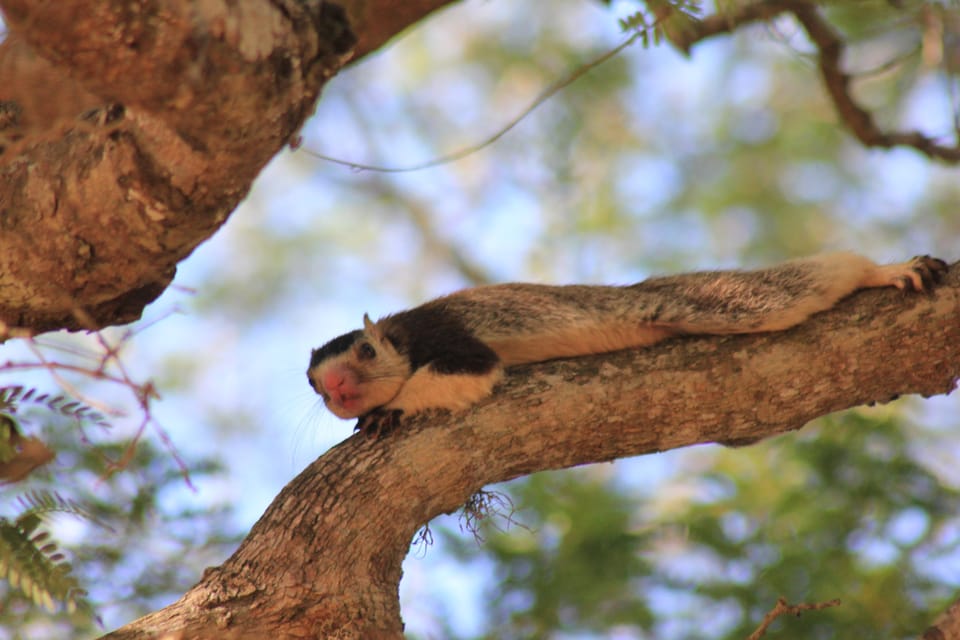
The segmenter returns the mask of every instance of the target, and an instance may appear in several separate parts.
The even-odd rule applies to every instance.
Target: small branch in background
[[[819,67],[824,83],[842,121],[866,147],[890,148],[900,146],[911,147],[931,158],[954,163],[960,162],[960,140],[953,145],[945,145],[918,131],[884,132],[877,125],[872,114],[854,100],[850,90],[850,76],[841,69],[841,61],[846,45],[835,30],[820,14],[814,4],[800,1],[792,11],[818,50]]]
[[[103,332],[92,332],[89,346],[63,345],[29,335],[7,335],[22,339],[31,357],[0,363],[0,373],[46,371],[66,395],[103,414],[93,423],[105,427],[110,423],[104,416],[115,418],[125,417],[125,413],[114,405],[94,397],[79,388],[75,380],[86,380],[104,383],[124,390],[132,396],[140,414],[140,421],[129,444],[118,460],[100,453],[105,465],[105,476],[127,468],[134,455],[140,439],[147,428],[152,428],[175,461],[187,485],[193,489],[186,465],[169,436],[153,415],[152,402],[160,398],[151,380],[138,381],[128,371],[120,354],[137,332],[126,330],[117,339],[111,339]],[[92,442],[81,425],[81,439],[88,443]],[[51,357],[51,353],[72,356],[69,361],[62,357]]]
[[[769,626],[780,616],[787,614],[799,616],[803,611],[819,610],[840,605],[841,601],[838,599],[817,603],[800,603],[795,605],[791,605],[783,598],[779,598],[775,606],[764,617],[757,629],[748,636],[746,640],[759,640],[764,637]]]
[[[354,170],[387,173],[413,172],[454,162],[473,154],[495,143],[546,101],[596,67],[617,55],[638,40],[646,43],[664,38],[686,55],[694,45],[713,36],[731,34],[739,28],[753,23],[770,21],[781,15],[793,14],[816,48],[819,69],[828,93],[842,122],[864,146],[881,148],[910,147],[932,158],[954,164],[960,162],[960,117],[956,117],[957,139],[953,145],[943,144],[919,131],[902,131],[884,132],[877,125],[872,113],[858,103],[851,94],[851,75],[842,69],[841,61],[847,45],[811,0],[764,0],[733,8],[725,7],[716,13],[702,18],[682,9],[680,4],[663,0],[648,0],[647,5],[655,19],[650,23],[638,23],[633,34],[624,41],[591,61],[584,64],[546,88],[529,106],[493,134],[480,141],[453,152],[422,162],[404,166],[384,166],[344,160],[304,148],[300,150],[319,159],[348,167]],[[945,68],[950,72],[950,60],[944,60]]]
[[[921,7],[921,18],[922,32],[921,47],[924,64],[930,68],[943,67],[943,78],[946,91],[950,97],[953,119],[954,135],[960,141],[960,98],[957,94],[957,79],[960,74],[960,48],[957,44],[960,33],[960,16],[955,9],[928,2]]]
[[[343,160],[301,147],[300,151],[321,160],[344,166],[356,171],[371,171],[383,173],[400,173],[413,172],[448,164],[467,157],[492,145],[526,118],[532,112],[552,97],[599,65],[614,57],[642,37],[643,32],[636,32],[618,45],[579,67],[547,87],[518,115],[513,118],[505,125],[486,138],[453,152],[422,162],[404,166],[383,166]]]
[[[417,199],[415,195],[401,192],[398,188],[382,179],[375,178],[365,184],[365,191],[377,193],[382,197],[391,199],[401,206],[422,240],[424,247],[429,254],[436,255],[450,265],[472,286],[490,284],[494,280],[486,270],[457,247],[453,240],[442,236],[438,231],[439,227],[433,218],[429,205]]]
[[[821,14],[816,4],[809,0],[768,0],[730,9],[724,9],[715,14],[696,21],[687,21],[685,28],[670,34],[670,43],[687,53],[693,45],[712,36],[731,33],[741,27],[754,22],[767,21],[784,14],[792,14],[798,21],[817,50],[818,65],[824,84],[842,122],[865,147],[890,148],[900,146],[911,147],[932,158],[952,163],[960,163],[960,138],[952,145],[945,145],[918,131],[884,132],[877,125],[872,113],[858,103],[851,94],[850,75],[842,69],[842,58],[847,45],[834,28]]]

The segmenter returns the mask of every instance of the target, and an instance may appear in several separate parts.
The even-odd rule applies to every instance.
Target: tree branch
[[[0,47],[0,311],[0,342],[12,335],[63,328],[90,329],[133,321],[171,282],[178,262],[216,231],[243,198],[263,166],[290,141],[313,110],[322,85],[348,61],[383,44],[387,38],[445,2],[421,0],[403,3],[390,0],[331,2],[284,0],[253,0],[241,3],[194,2],[187,0],[124,2],[0,0],[10,33]],[[354,33],[363,33],[360,49]]]
[[[851,78],[842,68],[842,60],[846,45],[842,38],[822,15],[815,2],[808,0],[764,0],[737,7],[725,8],[701,20],[685,20],[682,28],[668,31],[670,42],[686,53],[697,43],[713,36],[731,33],[748,24],[770,20],[784,14],[793,14],[817,50],[818,66],[826,89],[842,122],[864,146],[888,149],[899,146],[913,148],[931,158],[953,163],[960,162],[960,139],[952,145],[944,145],[918,131],[884,132],[878,126],[872,114],[855,100],[851,91]]]
[[[359,36],[351,62],[359,59],[387,44],[389,40],[401,33],[408,27],[419,22],[429,14],[448,5],[454,4],[456,0],[346,0],[340,3],[344,6],[355,31]]]
[[[842,121],[865,146],[888,149],[899,146],[913,148],[931,158],[954,163],[960,162],[960,140],[953,145],[942,145],[919,131],[885,132],[878,127],[872,114],[853,99],[850,84],[850,76],[842,70],[842,59],[845,48],[844,42],[832,27],[820,14],[816,7],[808,3],[799,3],[792,11],[818,50],[818,64],[826,88]]]
[[[952,392],[960,374],[960,262],[933,296],[907,295],[889,289],[864,292],[795,329],[770,335],[678,339],[647,349],[533,365],[513,370],[494,396],[471,411],[455,415],[424,414],[377,441],[356,434],[328,451],[283,489],[229,561],[211,571],[178,602],[106,636],[113,640],[148,637],[150,630],[180,631],[183,638],[200,638],[232,631],[239,637],[269,637],[272,626],[282,620],[291,637],[402,638],[402,630],[397,593],[402,561],[416,530],[438,514],[452,512],[483,486],[538,471],[606,461],[700,443],[753,440],[798,429],[811,419],[842,409],[914,392],[926,396]]]
[[[771,624],[779,617],[783,615],[794,615],[799,617],[802,612],[809,611],[815,611],[838,606],[842,603],[837,599],[823,602],[811,603],[799,603],[795,605],[790,605],[782,596],[773,607],[764,617],[757,629],[748,636],[746,640],[759,640],[764,637]]]

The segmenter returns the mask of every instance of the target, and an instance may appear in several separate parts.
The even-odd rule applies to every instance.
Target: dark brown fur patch
[[[331,340],[319,348],[312,350],[309,367],[311,369],[322,362],[330,358],[345,352],[363,335],[363,330],[354,330]]]
[[[386,318],[380,321],[386,335],[409,360],[412,372],[428,365],[434,371],[443,374],[485,374],[497,367],[499,360],[496,354],[488,345],[481,341],[460,322],[456,315],[434,306],[422,306]]]

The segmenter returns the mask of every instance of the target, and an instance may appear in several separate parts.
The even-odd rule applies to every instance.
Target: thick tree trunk
[[[296,133],[314,109],[322,84],[355,55],[369,52],[443,3],[436,0],[327,3],[291,0],[229,2],[181,0],[126,2],[2,0],[10,35],[0,46],[0,341],[16,331],[97,328],[132,321],[172,280],[177,263],[217,230],[247,193],[259,171]]]
[[[201,581],[178,602],[106,636],[112,640],[162,637],[166,632],[177,638],[402,638],[398,596],[401,563],[418,528],[438,514],[454,511],[483,486],[538,471],[604,461],[706,442],[742,442],[796,430],[812,419],[840,409],[911,393],[927,396],[952,392],[960,375],[960,264],[953,265],[947,282],[932,296],[903,294],[890,289],[864,292],[791,331],[761,336],[677,339],[649,349],[535,365],[513,371],[495,395],[472,411],[454,415],[425,415],[376,441],[357,434],[329,451],[293,480],[278,496],[229,561],[205,573]]]

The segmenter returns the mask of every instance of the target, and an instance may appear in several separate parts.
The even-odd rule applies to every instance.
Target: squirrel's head
[[[323,399],[328,409],[337,416],[346,419],[361,416],[387,403],[394,398],[410,375],[409,359],[399,352],[396,344],[383,330],[379,322],[374,324],[365,313],[364,318],[364,328],[339,336],[312,352],[307,374],[309,384]]]

